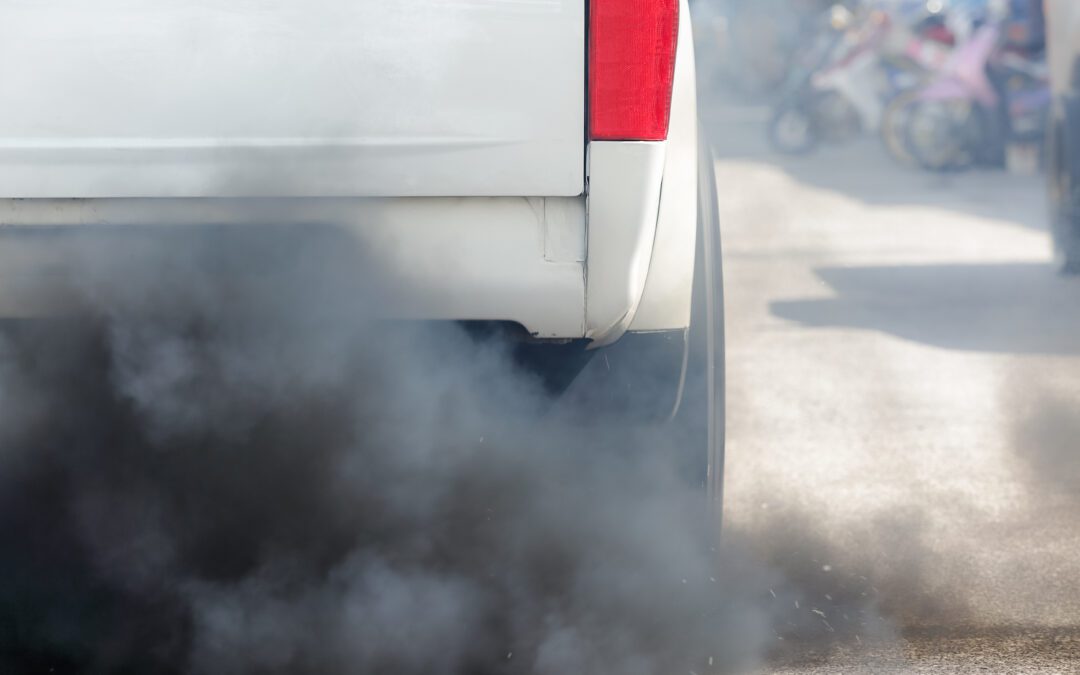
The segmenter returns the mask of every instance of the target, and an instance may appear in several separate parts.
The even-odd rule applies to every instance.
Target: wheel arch
[[[697,188],[698,128],[696,68],[691,17],[686,0],[680,0],[680,22],[675,77],[672,95],[671,114],[655,234],[644,289],[627,330],[638,332],[675,330],[688,328],[690,321],[697,220]]]

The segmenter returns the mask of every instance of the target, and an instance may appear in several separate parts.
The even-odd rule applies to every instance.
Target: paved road
[[[991,173],[937,177],[894,167],[872,140],[785,161],[764,151],[758,111],[717,111],[708,125],[716,137],[728,289],[729,434],[727,515],[730,529],[783,572],[790,587],[777,595],[777,649],[766,672],[1080,672],[1080,280],[1061,279],[1049,267],[1040,178]]]

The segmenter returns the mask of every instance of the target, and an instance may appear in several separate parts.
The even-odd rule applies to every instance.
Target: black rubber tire
[[[954,119],[944,119],[938,114],[935,138],[920,139],[919,130],[920,116],[926,116],[928,109],[947,104],[935,101],[912,103],[906,131],[908,150],[918,165],[925,170],[939,173],[964,170],[971,167],[975,160],[971,153],[971,144],[968,139],[974,130],[972,118],[962,121]],[[948,144],[941,142],[941,138],[948,139]]]
[[[696,483],[705,488],[711,515],[719,526],[722,514],[725,449],[725,334],[722,250],[714,159],[703,131],[699,130],[698,187],[698,225],[691,321],[688,333],[685,372],[681,399],[673,421],[681,439],[685,440],[691,466],[699,466]]]
[[[1050,223],[1055,263],[1060,273],[1064,275],[1080,275],[1080,194],[1071,164],[1068,146],[1067,122],[1061,114],[1056,114],[1051,122],[1047,138],[1047,180]]]
[[[718,533],[722,513],[725,422],[724,418],[724,314],[722,264],[717,195],[712,153],[700,131],[698,170],[698,211],[690,326],[685,330],[656,333],[627,333],[612,345],[583,353],[587,361],[554,403],[559,414],[611,439],[621,434],[652,439],[650,447],[673,453],[680,478],[705,496],[714,532]]]
[[[919,165],[910,150],[908,141],[907,122],[913,105],[920,95],[918,90],[913,89],[899,94],[890,101],[883,115],[880,132],[882,142],[891,157],[904,167],[915,168]]]
[[[628,333],[612,345],[584,353],[588,361],[557,400],[557,409],[571,420],[578,419],[587,428],[611,429],[613,433],[644,433],[656,438],[657,444],[675,454],[680,475],[691,486],[702,489],[709,502],[709,515],[719,524],[723,494],[724,430],[724,316],[722,262],[715,175],[711,150],[700,131],[698,170],[698,212],[690,327],[685,330],[656,333]]]

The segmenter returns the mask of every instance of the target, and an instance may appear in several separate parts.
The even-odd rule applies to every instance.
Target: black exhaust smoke
[[[320,236],[285,229],[223,234],[219,231],[115,238],[106,245],[81,243],[67,248],[65,285],[79,308],[73,319],[12,321],[3,328],[0,356],[0,668],[3,672],[216,673],[596,673],[721,672],[748,665],[774,637],[761,597],[777,581],[744,560],[712,551],[701,494],[681,483],[662,432],[588,427],[560,420],[544,403],[540,382],[512,370],[506,349],[453,328],[408,327],[366,319],[375,286],[330,228]]]

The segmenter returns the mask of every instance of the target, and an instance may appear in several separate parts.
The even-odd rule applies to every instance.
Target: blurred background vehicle
[[[1047,173],[1051,228],[1055,257],[1061,271],[1068,274],[1080,274],[1080,193],[1078,189],[1077,173],[1080,169],[1080,5],[1074,0],[1047,0],[1045,22],[1053,102],[1049,121]]]
[[[1035,173],[1045,160],[1043,149],[1050,106],[1043,6],[1039,0],[854,0],[847,2],[701,0],[694,6],[702,27],[702,72],[708,81],[704,90],[722,89],[729,102],[771,106],[767,135],[773,149],[786,154],[803,154],[820,144],[846,142],[864,133],[880,133],[885,149],[902,164],[941,172],[975,167],[1004,167],[1019,173]]]
[[[775,104],[769,130],[770,141],[777,151],[797,154],[811,150],[819,141],[841,141],[850,139],[861,131],[876,131],[881,127],[883,116],[891,100],[924,80],[947,57],[952,34],[932,20],[937,14],[927,9],[926,2],[900,4],[860,5],[853,11],[843,5],[834,5],[821,16],[817,34],[790,69],[788,82]]]
[[[1013,40],[1012,22],[987,19],[953,55],[937,75],[908,98],[905,117],[909,150],[923,168],[936,171],[966,168],[976,163],[993,166],[1003,165],[1006,161],[1026,171],[1033,171],[1038,164],[1050,98],[1041,44],[1033,45],[1029,39]]]

